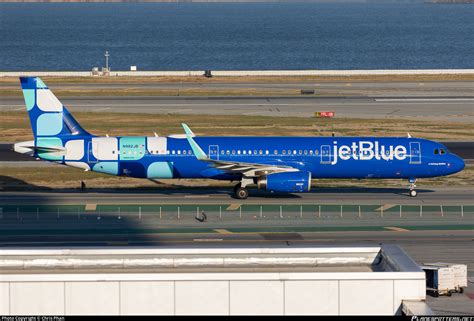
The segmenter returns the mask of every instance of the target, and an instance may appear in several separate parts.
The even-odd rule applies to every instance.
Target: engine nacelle
[[[295,172],[286,172],[276,173],[265,176],[258,179],[257,184],[258,188],[278,192],[294,193],[299,192],[306,192],[310,191],[311,185],[311,172],[307,171],[297,171]]]

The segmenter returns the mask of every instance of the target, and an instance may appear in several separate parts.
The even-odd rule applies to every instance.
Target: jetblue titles
[[[377,141],[373,142],[369,141],[362,141],[354,142],[350,145],[340,145],[339,147],[336,140],[333,146],[333,159],[331,163],[333,165],[337,164],[338,159],[345,160],[353,159],[354,160],[373,160],[371,159],[390,161],[394,159],[403,160],[407,158],[407,148],[402,145],[393,146],[393,145],[386,146],[381,144]]]

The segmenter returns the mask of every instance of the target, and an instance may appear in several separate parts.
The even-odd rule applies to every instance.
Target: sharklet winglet
[[[194,154],[197,158],[199,160],[207,160],[208,158],[204,151],[201,148],[194,140],[193,137],[195,137],[194,133],[191,130],[186,124],[182,123],[182,126],[186,134],[186,137],[192,149]]]

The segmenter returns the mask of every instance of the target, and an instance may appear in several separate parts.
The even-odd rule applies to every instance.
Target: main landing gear
[[[234,187],[234,197],[237,199],[247,199],[249,195],[249,192],[247,188],[246,189],[247,185],[255,183],[254,182],[254,180],[250,178],[243,178],[241,182]]]
[[[416,179],[410,179],[409,182],[410,182],[409,191],[409,195],[412,197],[416,197],[417,195],[417,191],[415,189],[416,187],[415,182],[416,184]]]
[[[248,189],[244,187],[243,188],[239,182],[234,188],[234,197],[237,199],[247,199],[249,195]]]

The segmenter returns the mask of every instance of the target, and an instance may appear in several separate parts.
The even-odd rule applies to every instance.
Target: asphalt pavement
[[[246,200],[237,200],[232,197],[232,190],[228,188],[167,188],[152,190],[128,190],[98,189],[81,192],[66,189],[49,192],[7,191],[0,193],[0,204],[41,204],[45,203],[52,204],[162,204],[216,204],[223,203],[256,204],[383,204],[426,205],[470,205],[474,203],[474,189],[470,187],[439,187],[425,188],[418,186],[418,196],[413,198],[408,195],[408,188],[391,188],[387,187],[373,188],[356,188],[352,187],[342,188],[313,188],[309,193],[287,194],[282,194],[254,189],[250,189],[250,197]]]
[[[83,97],[59,98],[71,111],[143,113],[234,115],[244,115],[249,116],[256,115],[282,117],[294,116],[299,117],[312,117],[316,111],[333,111],[338,118],[361,118],[368,119],[399,118],[415,120],[434,120],[454,122],[474,122],[474,97],[453,96],[447,97],[413,97],[409,96],[393,97],[340,96],[328,97],[309,96],[281,97],[151,97],[147,96],[105,97]],[[20,98],[5,98],[0,99],[0,111],[24,110],[24,101]]]

